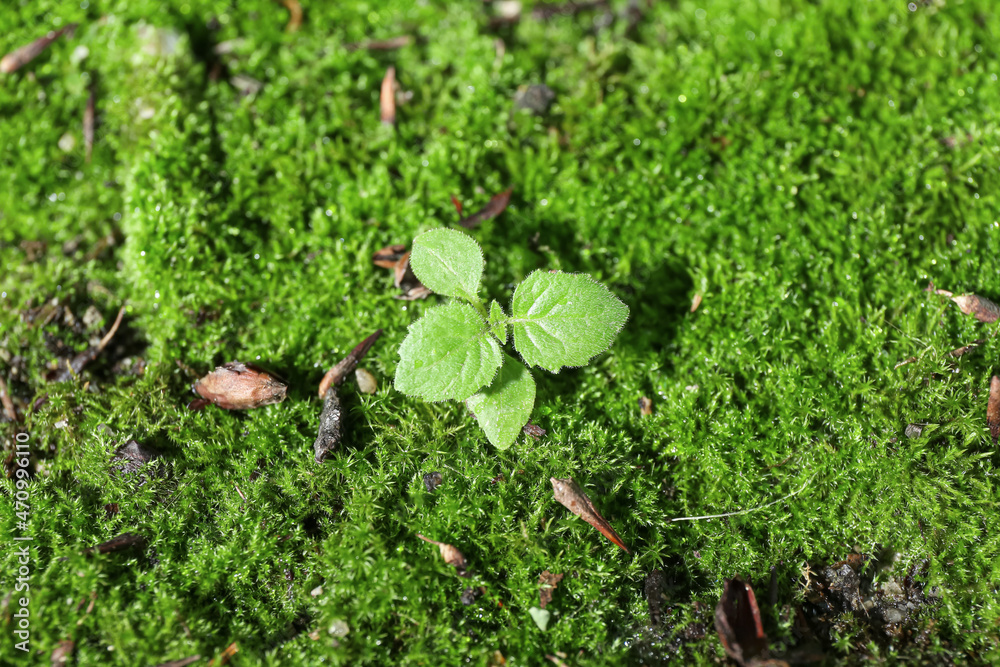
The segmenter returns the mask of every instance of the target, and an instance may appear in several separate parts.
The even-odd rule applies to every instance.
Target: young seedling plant
[[[516,287],[507,313],[495,299],[486,307],[478,295],[485,262],[481,249],[472,238],[457,230],[433,229],[414,238],[409,264],[418,279],[431,291],[456,299],[428,310],[424,316],[411,325],[399,349],[400,360],[394,377],[397,390],[429,401],[464,400],[493,445],[503,450],[510,446],[526,424],[534,407],[535,383],[529,368],[534,365],[557,374],[562,367],[585,366],[593,357],[607,350],[628,318],[628,307],[589,275],[536,270]],[[512,333],[513,345],[524,364],[503,350]]]

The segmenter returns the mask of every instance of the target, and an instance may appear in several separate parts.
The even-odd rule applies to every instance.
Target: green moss
[[[629,35],[624,18],[601,28],[602,11],[554,17],[491,30],[488,4],[308,3],[301,31],[286,34],[287,10],[272,0],[249,3],[49,2],[19,5],[0,13],[0,51],[7,52],[69,21],[82,24],[25,68],[0,80],[0,346],[2,371],[19,403],[49,397],[26,421],[40,472],[31,491],[33,649],[45,656],[67,636],[75,641],[77,665],[150,664],[239,645],[239,664],[428,664],[483,663],[497,649],[513,664],[539,664],[559,650],[571,665],[642,663],[643,577],[658,566],[672,579],[668,657],[689,664],[712,664],[723,656],[709,621],[724,578],[740,573],[763,583],[777,564],[781,605],[795,603],[801,566],[892,548],[905,564],[928,560],[928,582],[944,591],[941,604],[922,612],[934,624],[926,649],[898,643],[869,647],[859,623],[849,624],[837,647],[887,657],[935,650],[953,661],[995,658],[1000,541],[990,523],[998,508],[997,455],[985,427],[985,392],[1000,348],[995,332],[924,289],[928,285],[1000,299],[998,200],[998,74],[991,3],[782,3],[654,3]],[[410,400],[391,389],[397,349],[409,323],[434,303],[392,300],[391,275],[369,263],[374,250],[457,220],[450,194],[473,210],[512,184],[511,208],[474,232],[491,264],[485,292],[505,304],[513,285],[537,268],[590,273],[628,303],[632,316],[610,353],[584,369],[537,377],[535,422],[549,432],[498,453],[460,406]],[[258,360],[291,380],[288,401],[247,413],[187,412],[191,381],[176,360],[202,374],[219,362]],[[344,386],[347,442],[324,466],[312,463],[321,373],[377,327],[386,332],[364,362],[381,384],[371,397]],[[57,297],[79,317],[94,304],[108,326],[122,303],[129,311],[116,343],[72,384],[44,383],[58,341],[79,352],[94,334],[26,320],[22,312]],[[552,500],[548,477],[574,476],[635,553],[622,553]],[[145,479],[109,475],[109,457],[129,438],[157,447],[165,457]],[[549,628],[542,634],[528,616],[544,569],[567,574],[554,593]],[[390,64],[405,95],[394,128],[380,124],[377,91]],[[125,531],[145,535],[147,550],[86,558],[80,551]],[[557,94],[544,116],[512,109],[517,89],[542,82]],[[456,545],[468,557],[473,575],[460,580],[417,533]],[[742,510],[778,499],[806,484],[802,493],[758,512],[717,520],[670,523],[670,518]],[[98,121],[92,162],[84,160],[82,117],[93,89]],[[414,34],[414,44],[392,52],[346,48],[349,43]],[[765,610],[768,635],[795,645],[789,619]],[[11,497],[1,497],[0,533],[17,534]],[[225,81],[226,73],[257,79],[261,90],[246,96]],[[146,373],[116,375],[113,366],[142,357]],[[690,622],[708,623],[704,639],[679,639]],[[445,482],[428,494],[420,477],[435,469]],[[945,353],[977,339],[984,345],[957,360]],[[468,585],[488,592],[467,607],[458,598]],[[239,39],[228,53],[215,69],[214,44]],[[638,397],[653,398],[654,416],[640,418]],[[903,437],[910,422],[928,424],[918,438]],[[67,131],[76,139],[70,152],[58,146]]]

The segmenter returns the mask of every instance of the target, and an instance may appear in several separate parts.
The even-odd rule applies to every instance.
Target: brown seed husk
[[[399,260],[406,252],[406,246],[402,244],[392,244],[379,250],[374,253],[372,259],[374,264],[382,268],[393,269]]]
[[[395,68],[390,66],[387,70],[381,84],[380,95],[380,103],[381,123],[389,125],[394,125],[396,117],[395,90]]]
[[[995,375],[991,378],[987,409],[987,424],[990,429],[990,433],[995,447],[1000,437],[1000,376]]]
[[[593,526],[612,542],[628,553],[629,551],[613,528],[595,508],[589,498],[571,478],[559,479],[553,477],[549,479],[553,486],[555,499],[572,512]]]
[[[731,658],[741,665],[748,665],[767,649],[768,639],[763,629],[759,610],[752,587],[738,578],[725,580],[723,594],[716,608],[715,615],[715,622],[718,635],[725,651]]]
[[[197,382],[193,388],[197,394],[221,408],[229,410],[252,409],[282,402],[286,396],[287,384],[257,365],[235,361],[220,366]]]
[[[449,544],[432,540],[418,533],[417,537],[425,541],[438,546],[442,559],[447,563],[455,567],[460,576],[464,576],[467,569],[467,562],[463,554],[455,547]]]
[[[555,574],[545,569],[541,574],[538,581],[539,585],[540,603],[540,608],[545,609],[548,603],[551,602],[553,591],[565,575],[563,573]]]
[[[459,225],[466,228],[472,228],[476,227],[485,221],[493,218],[497,216],[505,210],[509,203],[513,188],[508,189],[492,197],[485,207],[473,214],[460,220]]]

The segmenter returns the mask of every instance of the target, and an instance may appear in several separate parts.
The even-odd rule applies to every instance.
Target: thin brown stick
[[[29,63],[48,48],[51,43],[67,32],[72,32],[78,25],[74,23],[56,31],[51,31],[44,36],[4,56],[0,61],[0,73],[11,73]]]
[[[382,329],[378,329],[359,344],[342,360],[330,369],[324,376],[319,387],[319,397],[324,398],[329,387],[333,384],[340,385],[348,375],[356,369],[358,364],[382,334]]]
[[[18,421],[18,419],[15,407],[10,397],[8,387],[2,375],[0,375],[0,401],[3,405],[4,411],[10,421]]]

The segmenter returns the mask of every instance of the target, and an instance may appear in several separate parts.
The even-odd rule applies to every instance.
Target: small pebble
[[[355,369],[355,375],[360,391],[365,394],[373,394],[377,391],[378,385],[377,381],[373,374],[366,370],[361,368]]]
[[[71,133],[67,132],[62,135],[58,141],[59,148],[65,152],[71,152],[75,148],[76,142],[75,136]]]

